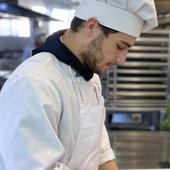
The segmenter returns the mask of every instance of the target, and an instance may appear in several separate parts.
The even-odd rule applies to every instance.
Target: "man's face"
[[[133,46],[136,40],[136,38],[127,34],[121,33],[120,32],[114,33],[110,33],[106,38],[102,32],[97,36],[89,43],[86,51],[80,54],[84,61],[84,64],[88,66],[94,73],[101,74],[108,69],[112,67],[112,65],[117,64],[122,64],[126,61],[126,57],[128,52],[129,47]]]

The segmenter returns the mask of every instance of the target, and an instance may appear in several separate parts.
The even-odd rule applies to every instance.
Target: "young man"
[[[108,1],[98,0],[82,0],[80,5],[76,12],[70,29],[58,32],[48,37],[43,46],[33,51],[33,56],[21,64],[12,74],[5,84],[1,92],[0,103],[0,150],[2,170],[118,170],[115,160],[114,154],[111,148],[106,130],[104,124],[105,115],[103,98],[101,94],[101,88],[99,78],[96,74],[101,74],[115,64],[123,63],[126,59],[126,57],[129,47],[133,46],[137,37],[139,36],[141,32],[149,30],[157,25],[156,11],[153,0],[112,0]]]

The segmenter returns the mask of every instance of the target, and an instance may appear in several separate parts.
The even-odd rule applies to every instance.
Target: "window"
[[[28,18],[24,17],[19,17],[8,15],[3,15],[1,19],[0,20],[0,36],[9,36],[26,37],[30,37],[31,32],[30,31],[30,22]]]
[[[51,15],[52,17],[57,19],[61,21],[50,21],[49,26],[49,33],[52,34],[52,33],[62,29],[66,29],[70,27],[70,23],[74,15],[74,11],[75,11],[74,9],[70,10],[64,9],[53,9]]]
[[[35,6],[37,5],[33,6],[30,8],[34,11],[44,14],[48,14],[48,12],[47,8],[43,6],[37,6],[39,5]]]

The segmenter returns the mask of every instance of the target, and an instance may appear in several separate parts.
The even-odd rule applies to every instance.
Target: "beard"
[[[104,57],[102,49],[102,44],[104,37],[104,36],[101,32],[101,34],[97,36],[94,40],[91,41],[87,47],[87,50],[81,53],[80,55],[83,59],[84,62],[83,63],[86,67],[90,68],[93,72],[99,74],[99,75],[102,74],[102,71],[100,67],[98,66],[100,62],[101,62]]]

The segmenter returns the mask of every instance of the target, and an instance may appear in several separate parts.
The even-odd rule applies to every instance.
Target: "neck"
[[[67,30],[61,38],[62,43],[77,57],[82,64],[84,63],[83,59],[80,54],[81,54],[81,52],[83,48],[82,49],[83,45],[81,43],[81,39],[78,34],[79,33],[74,33],[69,30]]]

